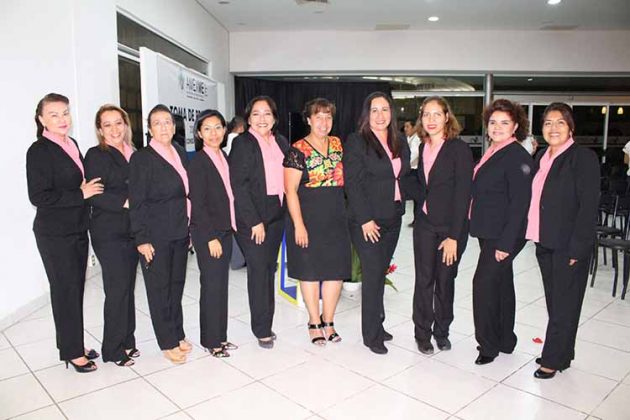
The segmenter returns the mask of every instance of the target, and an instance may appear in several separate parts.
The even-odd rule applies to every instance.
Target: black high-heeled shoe
[[[327,337],[328,341],[336,343],[340,342],[342,339],[340,335],[339,335],[336,331]],[[330,328],[334,328],[334,322],[326,322],[323,320],[323,316],[324,315],[320,316],[320,323],[321,321],[320,327],[326,328],[326,327]],[[325,334],[325,329],[324,332]]]
[[[92,372],[97,370],[97,366],[92,360],[88,360],[87,364],[82,365],[78,365],[71,361],[71,360],[67,360],[65,361],[66,369],[68,369],[69,364],[72,365],[76,372],[81,373],[87,373]]]
[[[85,356],[88,360],[92,360],[96,359],[100,357],[100,355],[96,350],[92,349],[90,349],[85,355]]]
[[[322,334],[322,336],[313,337],[310,342],[315,345],[322,346],[326,344],[326,339]],[[323,331],[320,330],[323,328],[323,324],[307,324],[309,330],[319,330],[323,334]]]
[[[135,363],[135,361],[129,355],[125,355],[121,360],[115,362],[116,365],[120,367],[129,367],[134,365]]]
[[[534,377],[538,378],[539,379],[549,379],[553,378],[558,371],[556,370],[550,371],[552,372],[543,371],[541,367],[534,372]]]
[[[136,348],[134,348],[127,351],[126,352],[128,356],[132,358],[136,358],[140,357],[140,351]]]

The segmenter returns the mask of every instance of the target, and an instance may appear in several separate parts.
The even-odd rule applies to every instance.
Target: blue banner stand
[[[278,258],[278,268],[277,272],[278,288],[279,294],[289,302],[294,305],[299,306],[304,306],[298,282],[289,278],[287,273],[286,260],[286,237],[284,234],[283,236]]]

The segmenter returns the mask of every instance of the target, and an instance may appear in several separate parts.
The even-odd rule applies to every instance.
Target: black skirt
[[[292,278],[303,281],[345,280],[351,278],[351,256],[350,239],[343,188],[339,187],[324,187],[310,188],[300,185],[298,192],[302,216],[308,235],[308,248],[301,248],[295,244],[295,231],[292,220],[288,216],[286,233],[288,275]]]

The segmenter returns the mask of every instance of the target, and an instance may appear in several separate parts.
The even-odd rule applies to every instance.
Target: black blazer
[[[250,133],[246,131],[234,139],[230,153],[230,177],[234,195],[237,229],[249,232],[251,228],[262,222],[266,224],[282,217],[280,201],[267,195],[265,173],[262,152],[256,138]],[[286,138],[279,134],[275,134],[276,141],[281,150],[285,155],[289,147],[289,143]]]
[[[200,149],[191,160],[188,169],[190,188],[190,197],[192,204],[192,211],[190,228],[191,233],[205,242],[220,238],[232,229],[231,224],[229,198],[222,179],[218,170],[209,156],[204,151]]]
[[[381,158],[359,133],[352,133],[344,143],[343,163],[344,173],[344,187],[348,202],[349,220],[360,225],[376,219],[391,219],[404,213],[404,205],[401,212],[394,202],[395,183],[398,179],[403,203],[405,198],[407,184],[404,180],[410,171],[409,158],[410,154],[407,142],[399,137],[396,139],[400,145],[401,170],[397,179],[394,175],[391,162],[383,148]],[[379,142],[379,147],[383,147]]]
[[[37,209],[33,225],[34,232],[43,235],[65,235],[86,232],[88,227],[88,206],[80,188],[84,178],[82,173],[72,159],[59,145],[44,137],[40,137],[28,148],[26,163],[27,181],[29,198],[31,202]],[[80,153],[80,158],[83,163],[83,158]]]
[[[131,238],[129,210],[122,207],[129,196],[128,186],[129,182],[129,164],[123,155],[116,149],[110,146],[106,149],[96,146],[88,150],[85,159],[86,179],[100,177],[105,189],[102,194],[91,197],[89,201],[92,207],[90,219],[90,235],[97,240],[113,240],[117,239],[126,240]]]
[[[419,156],[418,177],[420,185],[420,199],[416,210],[417,214],[416,220],[421,220],[431,231],[446,234],[449,238],[458,240],[467,234],[467,224],[473,169],[473,162],[472,153],[468,144],[458,138],[453,138],[445,142],[438,154],[429,174],[429,183],[427,184],[424,172],[423,151],[425,143],[421,143],[419,150]],[[422,209],[426,201],[428,213],[425,215]]]
[[[520,143],[514,142],[498,151],[487,160],[479,169],[473,181],[472,188],[472,202],[470,224],[470,234],[474,237],[497,240],[497,249],[511,254],[518,241],[524,240],[527,223],[527,215],[531,198],[531,185],[533,174],[533,159]]]
[[[151,147],[147,146],[133,154],[130,163],[129,184],[130,218],[132,233],[137,245],[162,241],[171,241],[188,237],[188,222],[185,186],[176,170]],[[172,143],[179,155],[184,167],[188,164],[186,152],[178,144]]]
[[[600,187],[600,171],[599,164],[596,154],[587,148],[574,144],[563,153],[555,159],[544,184],[540,204],[540,244],[547,248],[566,252],[571,259],[583,259],[589,257],[592,251],[595,238]],[[535,170],[538,170],[540,160],[545,153],[540,153],[536,160]]]

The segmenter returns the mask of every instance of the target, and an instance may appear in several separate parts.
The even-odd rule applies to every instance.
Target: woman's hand
[[[84,199],[88,199],[93,196],[98,195],[103,193],[104,188],[102,183],[100,183],[101,178],[97,177],[87,182],[84,179],[80,187],[82,191]]]
[[[502,261],[509,256],[509,253],[498,250],[496,250],[495,253],[495,258],[497,262],[501,262]]]
[[[450,266],[457,261],[457,241],[450,238],[446,238],[439,244],[438,250],[442,250],[443,253],[442,258],[442,262],[448,266]]]
[[[217,239],[215,239],[208,242],[208,244],[209,252],[211,257],[218,259],[222,256],[222,247],[220,241]]]
[[[250,228],[252,232],[251,235],[251,240],[255,241],[256,244],[259,245],[263,243],[265,239],[265,228],[263,223],[262,222]]]
[[[572,266],[577,263],[578,260],[576,259],[569,259],[569,266]]]
[[[298,246],[302,248],[307,248],[308,246],[308,233],[304,224],[299,225],[295,226],[295,241]]]
[[[366,242],[370,241],[374,243],[378,242],[380,238],[380,232],[379,234],[380,227],[372,219],[371,221],[364,223],[362,226],[363,235]]]
[[[137,247],[138,252],[144,257],[147,264],[151,263],[155,253],[155,251],[151,243],[146,243],[138,246]]]

